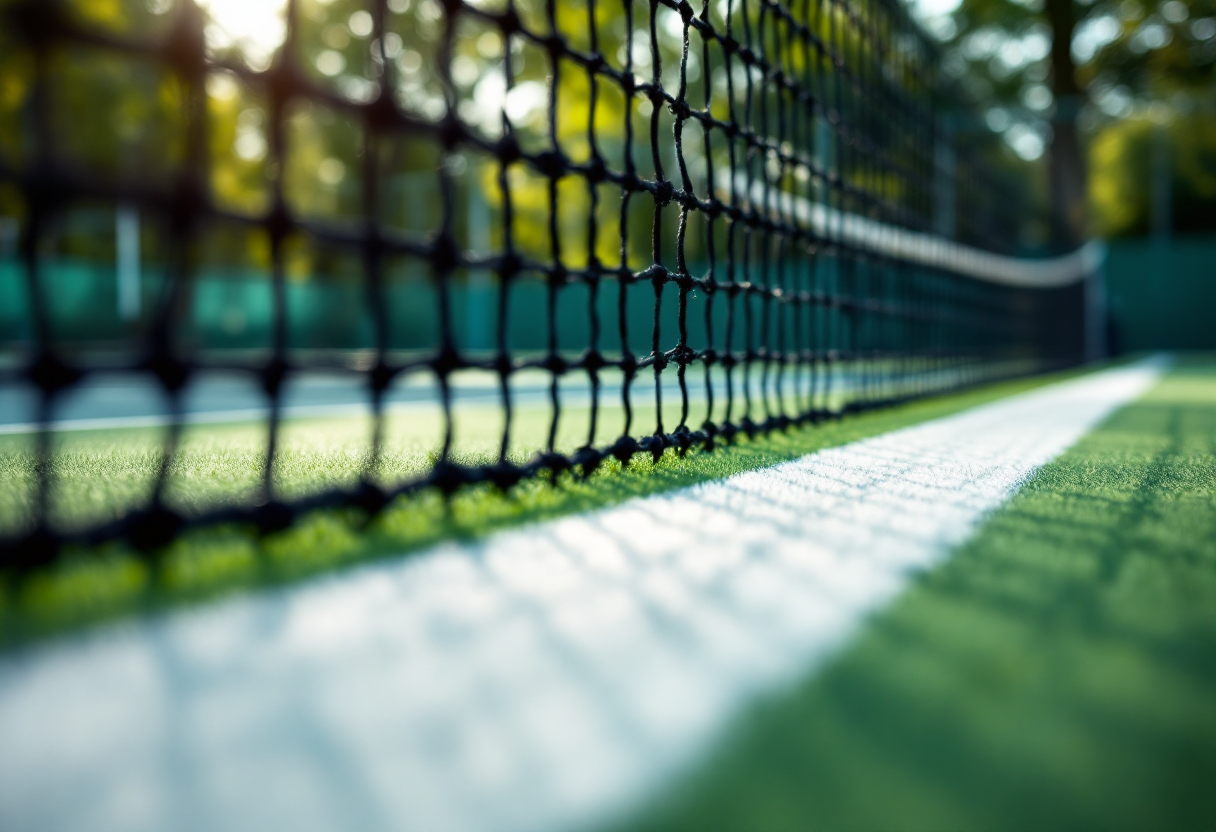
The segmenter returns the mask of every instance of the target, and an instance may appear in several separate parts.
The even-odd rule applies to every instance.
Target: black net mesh
[[[609,461],[688,450],[1080,360],[1081,287],[1028,288],[978,275],[972,249],[1010,254],[1042,212],[995,137],[974,125],[941,74],[933,48],[894,0],[581,0],[571,3],[501,0],[288,0],[257,37],[227,30],[217,4],[159,0],[101,15],[92,4],[29,0],[0,7],[6,100],[0,112],[0,212],[5,218],[3,384],[33,401],[30,494],[0,529],[11,563],[42,563],[68,542],[90,545],[119,537],[155,549],[188,526],[232,521],[281,530],[304,510],[351,505],[374,514],[403,493],[489,482],[503,488],[544,473],[590,473]],[[63,403],[99,374],[120,372],[153,384],[166,404],[148,489],[106,515],[74,523],[56,521],[55,491],[72,472],[55,463]],[[257,485],[189,506],[169,498],[192,384],[220,371],[258,387],[265,431]],[[285,492],[276,477],[289,386],[321,375],[357,382],[372,420],[356,479]],[[385,412],[424,385],[438,424],[429,462],[411,476],[386,477],[382,461],[394,451]],[[455,432],[470,378],[482,379],[479,407],[492,403],[498,454],[462,456]],[[520,437],[515,415],[521,406],[546,406],[544,436]],[[124,245],[145,265],[137,294],[123,288]],[[74,276],[68,254],[118,266]],[[101,215],[112,225],[90,237],[85,219]]]

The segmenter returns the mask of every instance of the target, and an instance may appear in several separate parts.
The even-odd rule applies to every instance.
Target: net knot
[[[461,362],[459,356],[454,348],[450,344],[444,346],[436,355],[430,364],[435,373],[441,378],[445,378],[453,372],[461,367]]]
[[[495,151],[498,158],[503,165],[508,165],[522,159],[522,152],[518,140],[513,131],[506,131],[497,144]]]
[[[142,512],[136,512],[129,516],[126,522],[128,538],[134,548],[145,553],[162,548],[170,543],[177,535],[184,524],[182,516],[161,505],[156,505]]]
[[[442,276],[451,272],[459,262],[459,249],[455,241],[450,235],[441,233],[434,238],[431,244],[429,257],[433,272],[437,275]]]
[[[653,196],[657,207],[663,207],[669,204],[674,196],[675,190],[673,183],[668,180],[661,180],[654,186]]]
[[[495,359],[493,367],[495,372],[503,379],[508,378],[513,370],[510,357],[505,353],[500,353]]]
[[[354,506],[364,511],[369,517],[377,515],[386,507],[389,501],[387,493],[380,487],[369,480],[363,479],[352,496],[351,501]]]
[[[693,445],[696,439],[694,434],[686,425],[680,424],[672,434],[671,438],[679,456],[685,456],[687,452]]]
[[[368,129],[374,132],[387,130],[400,123],[401,119],[400,114],[391,96],[385,92],[382,88],[378,95],[363,108],[364,122]]]
[[[435,462],[429,481],[445,495],[451,495],[468,481],[467,473],[459,466],[445,459]]]
[[[157,349],[143,362],[143,368],[157,378],[163,388],[170,393],[177,393],[185,386],[189,379],[191,370],[189,366],[175,357],[166,349]]]
[[[560,35],[555,32],[540,40],[542,44],[555,62],[564,52],[568,51],[567,43]]]
[[[640,276],[650,281],[657,294],[661,292],[667,281],[669,273],[667,269],[660,264],[653,264]]]
[[[441,124],[439,132],[440,140],[445,150],[451,151],[465,141],[468,136],[468,131],[455,112],[449,112]]]
[[[273,399],[277,399],[281,388],[290,370],[289,366],[283,358],[277,357],[266,364],[260,371],[260,377],[264,392]]]
[[[499,259],[497,268],[497,272],[503,279],[509,279],[519,274],[523,267],[523,262],[520,256],[514,251],[510,251],[503,254]]]
[[[374,393],[378,395],[384,392],[391,384],[398,372],[398,368],[393,367],[379,360],[372,368],[368,374],[369,387]]]
[[[628,465],[631,459],[634,455],[642,450],[640,443],[634,438],[627,436],[623,436],[616,441],[608,450],[609,454],[623,465]]]
[[[572,469],[572,461],[562,454],[550,451],[538,454],[537,461],[541,468],[546,469],[550,472],[552,480],[556,482],[557,476]]]
[[[521,481],[525,475],[523,470],[507,461],[502,461],[489,468],[485,472],[486,479],[498,489],[504,492],[509,490]]]
[[[272,241],[282,241],[292,231],[293,223],[284,199],[281,194],[276,197],[266,218],[266,228],[268,235]]]
[[[661,458],[668,445],[666,437],[660,433],[655,434],[643,438],[640,443],[642,450],[648,452],[652,458],[652,462],[657,463]]]
[[[187,237],[191,235],[196,224],[199,214],[206,210],[208,201],[204,188],[195,175],[190,172],[184,172],[175,179],[167,213],[168,225],[172,236]]]
[[[42,391],[49,394],[55,393],[72,386],[79,381],[82,375],[80,371],[68,365],[57,356],[48,351],[43,351],[35,361],[28,365],[25,374],[27,379]]]
[[[587,165],[584,172],[584,176],[589,183],[594,184],[598,184],[604,182],[608,177],[608,171],[603,158],[597,154],[593,156]]]
[[[759,427],[753,419],[749,416],[745,416],[739,423],[739,431],[748,436],[748,438],[754,438],[759,431]]]
[[[567,161],[559,150],[551,150],[534,157],[533,162],[539,172],[550,179],[559,179],[567,169]]]
[[[256,508],[254,516],[259,532],[264,535],[282,531],[290,527],[294,519],[294,514],[288,506],[281,502],[272,500],[267,502]]]
[[[596,350],[590,350],[585,353],[580,362],[583,368],[590,373],[595,373],[604,368],[608,363],[600,352]]]
[[[591,476],[595,470],[599,468],[604,456],[593,448],[589,446],[584,446],[575,452],[571,461],[573,465],[581,468],[581,475],[584,479]]]

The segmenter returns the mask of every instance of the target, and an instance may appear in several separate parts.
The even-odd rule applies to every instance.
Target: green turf
[[[51,450],[51,521],[58,528],[74,528],[111,520],[145,504],[159,469],[167,428],[155,427],[57,432]],[[165,491],[167,504],[187,515],[222,503],[246,504],[260,496],[267,443],[266,424],[253,421],[227,424],[190,424],[183,428]],[[273,484],[278,497],[292,499],[332,487],[356,485],[367,470],[373,423],[366,415],[286,420],[279,433]],[[438,404],[386,411],[383,427],[382,452],[374,474],[385,487],[420,478],[429,471],[444,444],[444,420]],[[37,480],[33,435],[0,435],[0,480],[7,485],[0,493],[0,534],[32,524]],[[453,408],[452,460],[469,466],[492,464],[498,460],[505,411],[496,402],[476,404],[464,402]],[[508,458],[517,463],[525,463],[538,448],[547,447],[552,412],[548,405],[516,406],[512,417]],[[568,454],[588,442],[591,419],[589,407],[566,406],[558,422],[554,448]],[[655,428],[656,416],[652,391],[643,380],[635,385],[633,420],[627,431],[635,436]],[[625,414],[619,405],[607,404],[599,409],[593,444],[606,447],[626,431]],[[668,431],[680,422],[680,401],[670,393],[664,396],[663,423]],[[699,424],[704,418],[704,403],[692,403],[689,424]],[[482,392],[497,394],[496,377],[482,372]],[[688,381],[695,388],[703,378]]]
[[[221,528],[190,532],[150,562],[117,545],[69,553],[62,563],[19,584],[0,574],[0,644],[12,644],[90,622],[249,587],[290,580],[368,558],[401,554],[446,538],[469,538],[518,524],[591,509],[772,464],[813,451],[951,413],[1061,378],[1063,374],[992,385],[831,423],[738,442],[732,446],[680,457],[670,450],[656,465],[640,459],[623,472],[614,461],[586,480],[563,475],[556,487],[541,481],[523,483],[504,496],[488,486],[466,490],[446,504],[435,492],[397,501],[368,528],[357,511],[319,511],[283,533],[261,538],[244,528]],[[56,506],[62,523],[118,514],[144,497],[156,463],[159,431],[82,431],[65,436],[57,447],[56,462],[61,477]],[[256,425],[210,425],[188,429],[169,494],[184,509],[209,502],[226,493],[254,495],[262,457],[262,429]],[[276,481],[291,494],[325,482],[352,481],[361,469],[369,425],[365,419],[302,421],[288,425]],[[409,476],[427,465],[440,422],[394,417],[386,430],[390,449],[381,472],[386,479]],[[0,480],[17,485],[0,496],[0,524],[28,513],[33,470],[28,437],[6,437],[0,444]],[[474,413],[458,426],[465,460],[493,459],[500,424],[493,408],[479,421]],[[514,436],[521,449],[548,430],[548,410],[540,408],[517,413]],[[619,430],[622,416],[618,409],[606,409],[601,418],[605,430]],[[572,432],[559,437],[559,445],[575,446],[585,438]],[[640,410],[636,424],[653,423],[653,411]],[[573,411],[567,425],[585,423],[585,416]]]
[[[1216,830],[1216,363],[1183,363],[1143,399],[1124,408],[1034,478],[946,563],[927,575],[871,623],[857,643],[799,687],[776,695],[738,722],[703,766],[626,826],[633,832],[725,829],[764,832],[823,830]]]

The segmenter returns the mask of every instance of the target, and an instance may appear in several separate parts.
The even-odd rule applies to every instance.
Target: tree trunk
[[[1085,92],[1077,83],[1071,45],[1077,20],[1074,0],[1046,0],[1045,12],[1052,32],[1051,61],[1051,80],[1055,109],[1052,136],[1049,148],[1049,170],[1054,245],[1063,248],[1073,248],[1083,240],[1088,232],[1087,181],[1086,165],[1075,121],[1085,99]]]

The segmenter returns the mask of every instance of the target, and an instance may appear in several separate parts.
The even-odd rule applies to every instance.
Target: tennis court
[[[0,828],[18,830],[379,830],[541,832],[548,830],[1206,828],[1216,817],[1216,350],[1202,327],[1204,237],[1172,244],[1170,204],[1207,206],[1203,146],[1167,138],[1204,113],[1176,96],[1156,109],[1147,260],[1110,218],[1112,141],[1138,142],[1134,110],[1116,112],[1098,70],[1110,49],[1166,49],[1079,25],[1071,53],[1090,98],[1071,113],[1052,47],[1030,16],[1014,64],[991,70],[971,6],[888,0],[446,0],[2,0],[0,35]],[[1157,13],[1203,69],[1203,10],[1168,0]],[[1056,105],[1005,106],[988,73],[1048,89]],[[1193,184],[1166,186],[1171,163],[1196,171]],[[1149,286],[1144,262],[1176,272]]]

